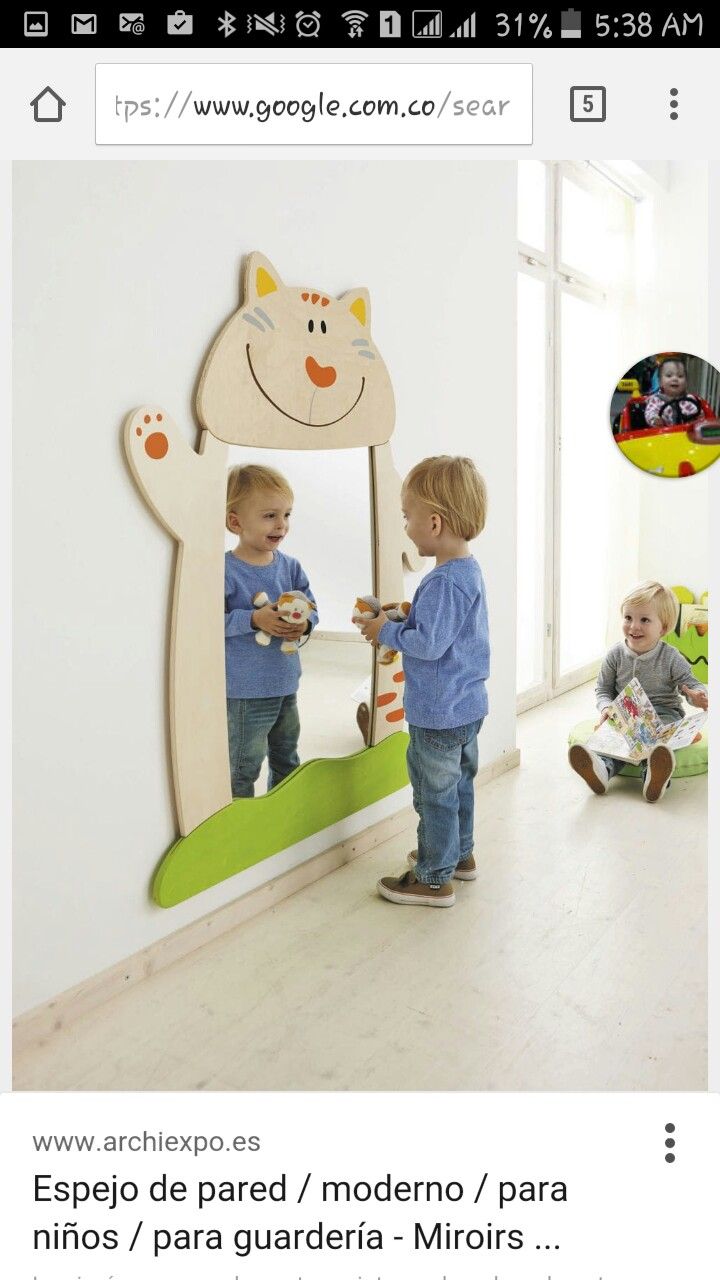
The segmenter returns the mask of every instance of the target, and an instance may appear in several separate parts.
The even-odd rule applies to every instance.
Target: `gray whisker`
[[[254,310],[256,315],[257,315],[267,324],[270,329],[274,329],[274,325],[270,317],[259,307],[255,307]]]
[[[365,350],[361,350],[356,353],[360,356],[368,358],[374,360],[375,356],[371,351]]]
[[[366,347],[370,345],[368,340],[362,339],[356,339],[352,341],[352,346],[362,346]]]
[[[253,325],[262,332],[265,332],[265,328],[263,324],[257,319],[252,315],[248,313],[243,313],[243,319],[247,322]]]

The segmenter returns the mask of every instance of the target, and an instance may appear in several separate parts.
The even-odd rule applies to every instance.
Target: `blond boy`
[[[694,676],[689,663],[675,648],[663,642],[663,638],[675,625],[678,613],[678,600],[670,589],[655,581],[647,581],[634,588],[623,600],[621,606],[623,640],[613,646],[604,659],[596,684],[596,700],[600,718],[597,727],[607,719],[614,700],[629,681],[636,677],[661,720],[667,722],[680,719],[685,715],[680,693],[695,707],[708,708],[707,688]],[[570,748],[568,755],[571,766],[597,795],[606,794],[610,780],[623,768],[624,761],[596,753],[576,744]],[[650,804],[661,799],[670,782],[675,765],[674,752],[664,744],[658,744],[642,764],[644,797]]]
[[[405,676],[405,710],[410,738],[407,760],[415,808],[419,817],[417,850],[410,854],[411,869],[400,877],[383,877],[377,885],[380,895],[397,904],[445,907],[454,905],[453,878],[472,880],[477,874],[473,853],[474,781],[478,765],[478,735],[488,708],[485,684],[489,673],[489,639],[485,590],[481,570],[468,545],[484,528],[487,502],[484,481],[469,458],[443,456],[424,459],[408,474],[401,492],[406,531],[421,555],[435,557],[435,567],[420,581],[406,622],[390,622],[384,612],[360,628],[368,639],[402,651]]]
[[[279,550],[288,531],[294,494],[282,474],[266,466],[248,465],[232,467],[227,478],[226,528],[238,538],[237,546],[225,555],[225,640],[227,707],[232,790],[233,797],[251,797],[265,756],[269,764],[268,790],[299,766],[298,745],[300,726],[296,697],[301,671],[299,655],[281,650],[282,641],[296,640],[318,622],[314,611],[306,623],[296,626],[282,620],[273,604],[285,591],[298,590],[312,598],[308,578],[298,561]],[[254,597],[264,591],[270,603],[254,608]],[[263,632],[271,639],[263,647],[256,642],[257,632]]]

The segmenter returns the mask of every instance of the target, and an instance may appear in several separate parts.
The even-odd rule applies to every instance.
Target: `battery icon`
[[[581,11],[572,8],[566,11],[561,11],[561,39],[580,39],[582,34],[581,29]]]

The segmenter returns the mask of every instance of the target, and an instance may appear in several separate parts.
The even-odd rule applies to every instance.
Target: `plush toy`
[[[287,622],[295,625],[306,624],[315,608],[315,603],[301,591],[291,591],[281,594],[275,605],[280,618]],[[280,648],[282,652],[288,654],[297,652],[300,646],[300,640],[283,639]],[[255,608],[260,608],[269,603],[269,598],[265,592],[259,592],[252,598],[252,603]],[[257,643],[266,646],[270,644],[272,637],[259,629],[255,637]]]
[[[401,622],[407,620],[411,607],[410,602],[405,602],[381,605],[379,600],[373,596],[357,597],[351,619],[358,625],[375,618],[382,609],[391,621]],[[381,665],[389,665],[396,661],[399,656],[398,651],[384,644],[378,644],[378,660]]]

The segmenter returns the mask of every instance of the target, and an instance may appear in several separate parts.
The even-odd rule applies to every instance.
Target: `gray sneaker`
[[[653,748],[648,758],[646,775],[643,787],[643,794],[646,801],[653,803],[661,799],[670,782],[671,777],[675,767],[675,757],[673,751],[667,746],[662,743]]]
[[[453,878],[460,880],[470,881],[477,879],[478,873],[474,857],[471,853],[469,856],[458,863],[455,869]],[[417,850],[412,850],[408,855],[408,862],[413,869],[417,863]]]
[[[568,757],[569,762],[574,771],[581,777],[596,795],[605,795],[608,789],[609,777],[607,769],[601,758],[594,752],[579,744],[575,744],[569,748]]]

